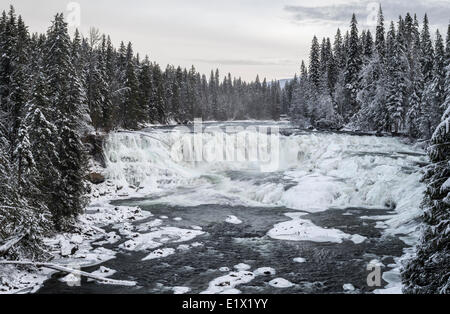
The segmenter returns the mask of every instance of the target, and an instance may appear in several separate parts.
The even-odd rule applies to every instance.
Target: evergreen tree
[[[409,51],[410,73],[409,78],[411,83],[408,102],[410,106],[407,113],[407,124],[409,137],[420,138],[422,134],[420,130],[421,120],[423,116],[421,112],[422,110],[422,105],[421,101],[424,87],[424,81],[421,66],[421,45],[418,21],[415,15],[411,30],[411,39]]]
[[[316,36],[314,36],[311,48],[310,56],[309,71],[309,78],[311,82],[315,87],[319,87],[320,83],[321,76],[320,73],[320,48],[318,40]]]
[[[71,42],[67,32],[67,27],[62,14],[57,14],[47,34],[47,39],[44,49],[43,67],[44,73],[47,98],[44,100],[45,95],[40,95],[36,97],[47,104],[49,114],[46,118],[56,122],[59,140],[55,150],[59,156],[54,165],[60,176],[53,179],[59,187],[56,191],[53,191],[52,214],[53,221],[58,229],[65,229],[72,218],[76,217],[82,210],[85,191],[84,180],[86,170],[84,145],[80,142],[79,133],[85,126],[87,109],[84,104],[85,94],[81,83],[72,63],[71,52]]]
[[[85,105],[85,94],[81,83],[72,63],[71,56],[71,42],[67,31],[67,27],[62,14],[57,14],[47,34],[47,40],[44,50],[44,66],[45,72],[48,82],[51,106],[54,110],[54,119],[62,119],[62,117],[68,117],[73,128],[81,127],[85,121],[86,117],[87,109]]]
[[[10,91],[10,82],[12,74],[14,70],[13,62],[14,56],[14,49],[16,45],[17,26],[16,21],[16,17],[14,8],[11,5],[8,15],[3,10],[0,26],[1,33],[0,36],[1,43],[0,48],[0,98],[3,110],[6,111],[7,102]]]
[[[380,60],[384,60],[386,50],[385,37],[385,33],[384,18],[382,9],[380,5],[376,30],[376,35],[375,44],[376,50],[378,54]]]
[[[111,107],[109,95],[109,88],[107,82],[106,69],[102,53],[97,53],[91,52],[92,55],[90,63],[89,70],[87,77],[87,103],[90,111],[90,115],[93,125],[96,130],[103,127],[108,127],[110,124],[111,116],[110,109]]]
[[[423,205],[424,211],[424,225],[423,235],[417,248],[416,256],[410,261],[402,273],[405,293],[434,294],[446,294],[450,292],[450,238],[448,234],[450,227],[450,213],[449,209],[450,197],[450,103],[450,67],[447,67],[446,78],[446,98],[442,105],[445,110],[442,120],[433,135],[428,153],[432,164],[427,167],[424,179],[428,184]]]
[[[151,105],[152,96],[153,90],[153,86],[152,75],[151,64],[147,56],[146,56],[141,66],[138,77],[139,89],[139,100],[138,104],[140,113],[140,119],[144,121],[149,120],[148,115]]]
[[[425,18],[424,29],[422,35],[422,52],[433,50],[432,60],[422,55],[422,69],[424,80],[424,91],[422,95],[422,107],[421,130],[424,135],[428,138],[430,138],[440,121],[443,112],[440,107],[443,101],[444,96],[445,74],[445,54],[442,36],[437,31],[436,44],[436,50],[434,51],[431,41],[427,44],[428,34],[427,28],[428,22],[426,15]]]
[[[358,105],[356,99],[357,94],[359,90],[359,75],[362,63],[361,58],[361,51],[359,45],[359,38],[358,33],[357,22],[355,14],[353,14],[350,28],[351,26],[350,36],[348,40],[348,48],[347,63],[345,73],[345,81],[347,93],[347,98],[349,106],[349,110],[346,116],[346,119],[350,118],[355,113],[358,111]]]
[[[346,63],[344,49],[343,44],[343,40],[340,29],[338,28],[335,38],[335,39],[333,47],[334,56],[337,68],[341,69],[344,68]]]
[[[17,31],[13,49],[13,54],[11,57],[11,63],[12,71],[9,83],[9,92],[7,100],[7,109],[11,119],[11,128],[12,132],[11,136],[11,140],[14,141],[16,137],[20,124],[20,120],[23,113],[23,109],[28,99],[30,86],[29,85],[30,80],[29,69],[29,37],[27,29],[23,22],[21,16],[18,16],[16,30]]]
[[[159,65],[155,65],[153,68],[153,83],[152,104],[150,108],[150,117],[153,122],[160,122],[164,123],[166,120],[164,109],[166,105],[163,77]]]
[[[422,72],[425,82],[425,83],[429,83],[432,79],[433,67],[434,51],[429,30],[429,22],[426,13],[424,17],[423,27],[421,35],[421,56]]]
[[[369,61],[372,57],[373,56],[373,52],[374,44],[371,32],[370,33],[370,29],[366,34],[364,44],[364,58],[365,62]]]
[[[389,113],[392,118],[393,127],[389,127],[388,131],[398,132],[403,130],[408,96],[407,93],[408,84],[407,80],[408,62],[403,29],[403,21],[400,17],[398,32],[396,34],[394,24],[392,23],[388,34],[387,45],[387,51],[388,83],[388,92],[387,105]]]
[[[139,85],[136,74],[135,64],[133,59],[133,55],[132,46],[129,42],[126,55],[126,64],[125,89],[126,87],[125,95],[121,110],[123,121],[123,127],[127,129],[135,129],[138,127],[138,123],[142,121],[141,119],[143,114],[139,104]]]
[[[71,127],[70,121],[63,121],[59,134],[60,140],[56,149],[59,158],[58,167],[60,175],[59,187],[55,193],[54,197],[55,199],[53,213],[53,219],[58,230],[65,230],[69,228],[76,217],[83,212],[88,200],[86,196],[87,191],[87,187],[85,183],[85,179],[87,164],[86,152],[83,145],[80,140],[79,136]]]
[[[337,62],[335,56],[333,55],[333,51],[331,46],[331,42],[329,38],[327,38],[327,42],[326,46],[328,51],[329,51],[329,56],[327,65],[327,69],[328,87],[331,93],[335,92],[334,91],[337,80],[338,71]]]

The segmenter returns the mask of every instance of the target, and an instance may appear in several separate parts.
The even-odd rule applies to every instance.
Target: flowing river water
[[[171,293],[175,292],[206,293],[362,293],[378,291],[400,292],[399,261],[417,239],[417,219],[424,186],[420,181],[420,169],[427,161],[425,154],[396,138],[301,131],[284,121],[207,123],[207,129],[176,131],[167,127],[149,129],[135,133],[118,133],[110,135],[105,144],[108,181],[118,187],[123,196],[110,203],[115,206],[137,206],[153,215],[145,219],[108,226],[107,231],[123,234],[119,242],[101,245],[116,252],[116,257],[101,265],[116,271],[112,278],[137,281],[137,287],[125,287],[101,284],[83,279],[81,286],[71,287],[61,281],[62,274],[54,274],[44,285],[38,293]],[[267,151],[270,158],[249,159],[255,150],[250,141],[268,131],[266,144],[257,141],[257,157]],[[368,286],[367,278],[378,266],[382,277],[380,286]],[[82,269],[93,272],[99,265]],[[202,158],[197,157],[199,144]]]

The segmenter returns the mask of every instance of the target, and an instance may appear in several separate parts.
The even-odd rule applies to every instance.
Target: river
[[[110,135],[105,145],[108,180],[116,186],[121,196],[110,203],[116,206],[137,206],[153,215],[143,220],[111,225],[106,229],[122,235],[120,242],[101,245],[116,252],[116,257],[101,265],[117,271],[111,278],[137,281],[137,287],[124,287],[101,284],[83,279],[81,286],[71,287],[60,281],[62,274],[54,274],[37,293],[171,293],[176,292],[205,293],[367,293],[375,291],[399,292],[401,288],[399,274],[400,261],[417,240],[417,227],[424,184],[420,183],[421,167],[428,161],[424,152],[395,138],[298,130],[287,122],[264,121],[220,122],[176,130],[172,127],[155,127],[132,133],[117,133]],[[368,285],[368,275],[379,269],[381,285]],[[93,272],[98,266],[82,269]]]

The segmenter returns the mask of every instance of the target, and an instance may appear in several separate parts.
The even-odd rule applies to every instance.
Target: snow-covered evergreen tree
[[[139,83],[137,79],[135,62],[133,58],[132,46],[129,42],[127,49],[125,83],[125,94],[124,100],[122,104],[121,113],[123,121],[122,126],[127,129],[137,129],[139,121],[143,121],[142,117],[144,113],[144,110],[139,103]]]
[[[71,42],[67,30],[67,25],[62,14],[57,14],[52,24],[47,33],[47,40],[44,50],[44,67],[46,76],[48,81],[49,91],[51,105],[54,110],[54,119],[60,119],[63,117],[68,117],[73,128],[79,128],[85,124],[88,110],[85,103],[85,93],[82,84],[72,63],[71,52]]]
[[[403,272],[404,292],[409,293],[432,294],[448,294],[450,290],[450,239],[449,235],[450,229],[450,137],[450,67],[447,66],[445,100],[442,105],[445,110],[442,120],[432,137],[429,153],[431,164],[427,167],[424,179],[428,185],[426,192],[423,206],[425,211],[424,216],[424,227],[422,239],[417,248],[416,256],[409,262]]]
[[[309,97],[311,93],[310,88],[310,82],[308,79],[308,72],[304,61],[302,61],[301,66],[299,79],[294,80],[295,86],[293,86],[292,98],[291,103],[290,115],[296,124],[303,128],[308,128],[311,124],[310,118],[309,103]]]
[[[151,106],[151,102],[153,90],[153,84],[151,64],[149,60],[148,56],[146,56],[143,61],[140,68],[138,76],[139,92],[139,99],[138,103],[140,114],[139,120],[140,118],[144,121],[149,121],[149,111]]]
[[[418,21],[415,16],[411,30],[411,41],[409,51],[410,73],[409,78],[411,83],[409,93],[409,107],[406,118],[407,127],[409,136],[416,138],[420,138],[422,134],[421,134],[422,102],[421,103],[424,86],[424,81],[421,66],[421,46]]]
[[[387,61],[386,61],[388,73],[387,107],[393,124],[389,131],[393,131],[397,133],[403,130],[405,117],[407,109],[407,103],[408,97],[407,93],[408,89],[408,76],[409,66],[407,56],[406,45],[404,35],[403,22],[400,18],[398,31],[396,35],[394,24],[392,22],[387,38]]]
[[[310,53],[309,72],[309,77],[311,84],[317,88],[319,87],[321,79],[321,75],[320,54],[320,46],[318,40],[316,36],[314,36],[313,39]]]
[[[59,187],[54,194],[53,219],[58,230],[64,230],[70,228],[73,221],[78,215],[82,213],[87,203],[87,199],[86,195],[87,189],[85,179],[87,167],[87,163],[86,152],[77,132],[71,128],[71,122],[66,120],[61,123],[61,127],[59,131],[60,140],[56,148],[58,155],[58,162],[57,166],[60,174]]]
[[[347,121],[351,117],[359,110],[358,105],[356,100],[359,89],[359,75],[361,68],[362,63],[361,54],[356,16],[353,14],[350,27],[350,35],[348,39],[347,56],[347,62],[345,72],[345,81],[347,93],[347,99],[349,108],[344,117]]]

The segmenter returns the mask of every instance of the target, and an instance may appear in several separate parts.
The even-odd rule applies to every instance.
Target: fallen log
[[[0,261],[0,265],[3,264],[33,266],[40,268],[47,268],[74,275],[83,276],[87,278],[93,279],[99,282],[106,284],[126,286],[136,286],[136,282],[133,281],[117,280],[94,275],[90,273],[75,269],[73,269],[63,266],[55,264],[49,263],[30,262],[24,261]]]
[[[0,256],[2,256],[6,254],[11,248],[22,240],[26,235],[26,233],[22,233],[22,234],[15,236],[7,240],[4,244],[0,246]]]

